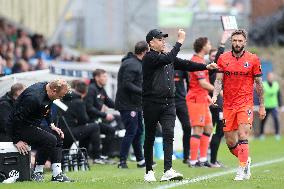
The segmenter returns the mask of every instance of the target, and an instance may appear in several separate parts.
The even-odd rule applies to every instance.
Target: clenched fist
[[[177,41],[182,44],[183,44],[183,43],[185,39],[186,33],[183,29],[179,29],[178,32],[178,40]]]

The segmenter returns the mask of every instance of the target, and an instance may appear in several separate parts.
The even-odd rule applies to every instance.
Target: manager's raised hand
[[[183,29],[179,29],[178,32],[178,40],[177,41],[182,44],[183,44],[183,43],[185,40],[186,33]]]

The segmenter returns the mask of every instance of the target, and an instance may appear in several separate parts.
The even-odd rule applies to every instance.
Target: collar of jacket
[[[150,47],[150,51],[155,52],[159,54],[164,54],[166,53],[160,52],[159,52],[151,48]]]
[[[3,101],[9,101],[10,103],[14,103],[15,101],[12,97],[10,93],[11,92],[7,92],[1,99],[0,97],[0,102]]]
[[[91,84],[95,85],[96,88],[101,90],[102,89],[104,88],[99,86],[98,87],[97,81],[96,83],[95,79],[91,79],[90,81],[90,85]]]

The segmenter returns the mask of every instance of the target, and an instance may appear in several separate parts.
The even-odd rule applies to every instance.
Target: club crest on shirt
[[[251,65],[247,62],[245,62],[244,65],[245,68],[249,67]]]
[[[248,116],[248,120],[250,120],[250,118],[252,114],[252,113],[251,109],[248,109],[247,112]]]

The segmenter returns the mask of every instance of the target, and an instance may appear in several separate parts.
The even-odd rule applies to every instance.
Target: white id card
[[[223,112],[219,112],[219,120],[223,120]]]

